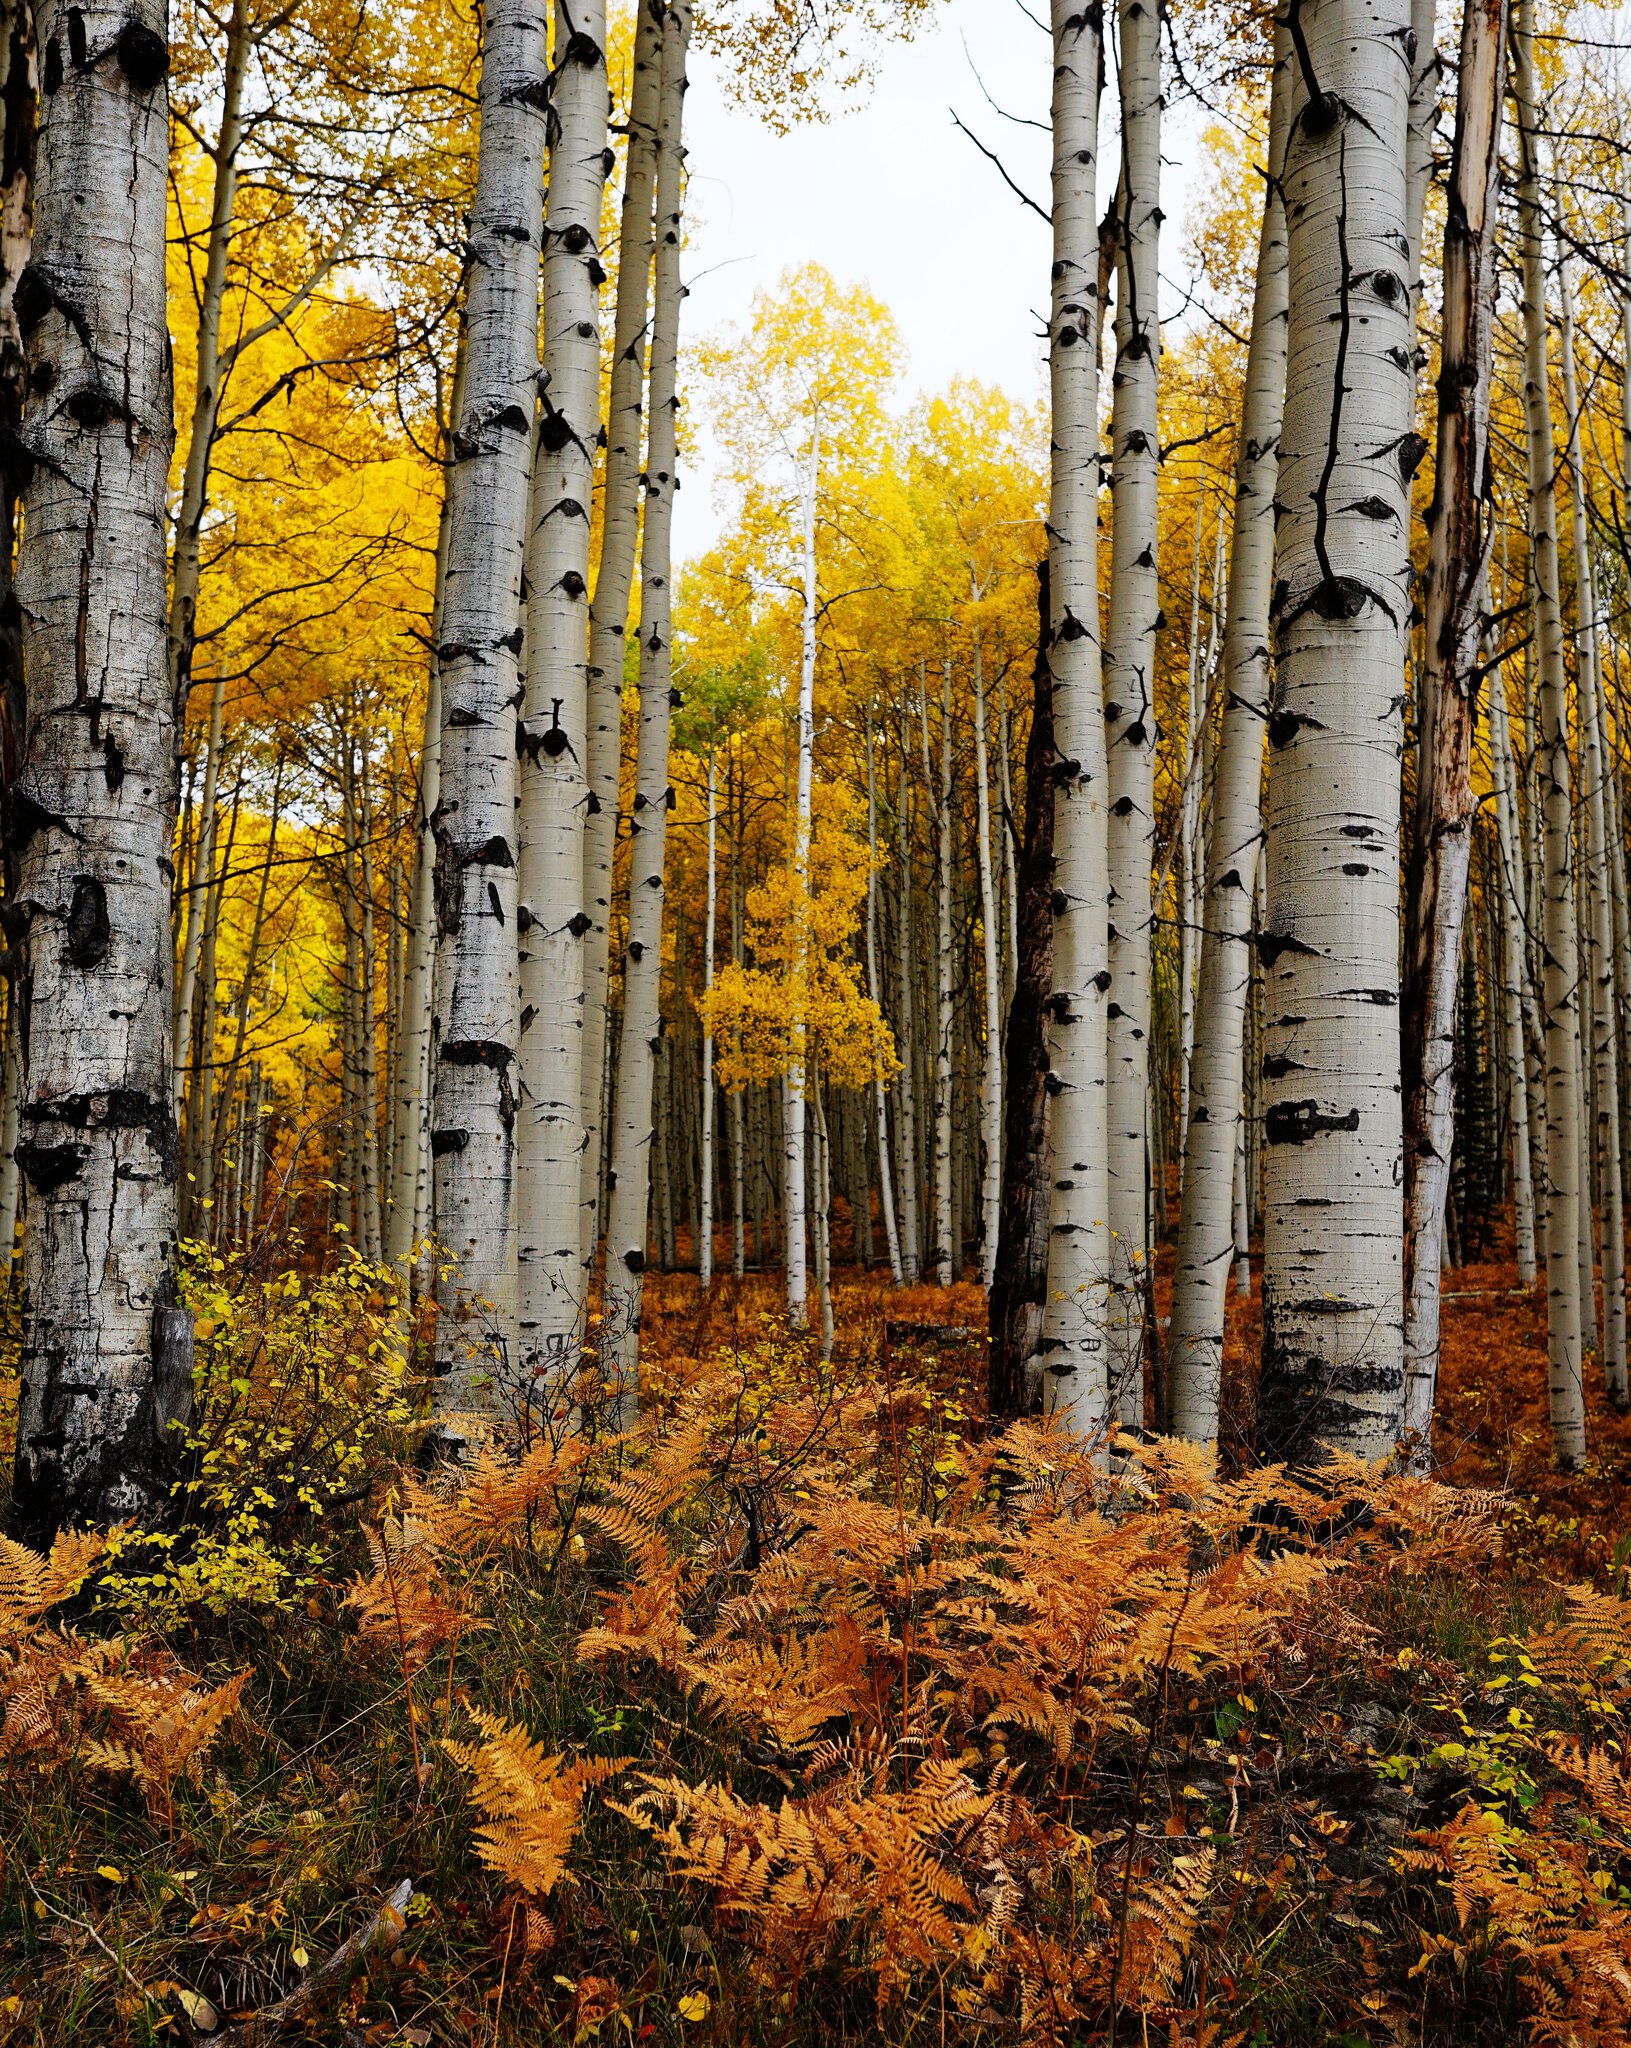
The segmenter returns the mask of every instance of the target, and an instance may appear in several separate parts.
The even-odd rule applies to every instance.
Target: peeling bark
[[[1478,707],[1484,581],[1493,531],[1489,428],[1500,132],[1505,64],[1506,0],[1472,0],[1463,18],[1456,125],[1445,234],[1443,323],[1434,490],[1425,596],[1425,659],[1419,694],[1416,813],[1405,887],[1405,972],[1401,1039],[1405,1157],[1404,1427],[1415,1462],[1429,1463],[1440,1340],[1439,1301],[1445,1207],[1454,1139],[1456,1018],[1472,838],[1479,805],[1472,784],[1472,754]]]
[[[1548,1315],[1548,1390],[1555,1451],[1560,1465],[1573,1470],[1587,1455],[1582,1374],[1582,1300],[1579,1257],[1580,1160],[1579,963],[1573,900],[1569,734],[1554,490],[1556,466],[1548,380],[1544,258],[1534,72],[1532,0],[1517,0],[1512,19],[1512,85],[1520,154],[1518,192],[1525,331],[1524,392],[1538,693],[1534,751],[1538,764],[1542,834],[1544,1088],[1546,1136],[1546,1275]]]

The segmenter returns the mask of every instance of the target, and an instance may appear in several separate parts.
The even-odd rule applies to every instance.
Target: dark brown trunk
[[[1046,1297],[1048,1188],[1046,1008],[1053,982],[1053,906],[1054,742],[1051,674],[1045,652],[1049,613],[1046,563],[1039,567],[1039,610],[1042,627],[1034,669],[1032,723],[1026,758],[1025,820],[1019,867],[1017,976],[1005,1035],[1005,1147],[995,1272],[989,1302],[990,1353],[988,1401],[992,1419],[1006,1420],[1038,1406],[1039,1386],[1029,1369],[1039,1350]]]

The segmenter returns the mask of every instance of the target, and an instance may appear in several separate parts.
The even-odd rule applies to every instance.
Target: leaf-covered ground
[[[844,1286],[831,1371],[778,1329],[770,1280],[701,1304],[692,1278],[651,1276],[647,1430],[626,1447],[547,1446],[459,1481],[398,1464],[412,1432],[370,1438],[315,1515],[285,1483],[254,1541],[293,1560],[283,1593],[254,1571],[212,1600],[90,1585],[44,1612],[43,1567],[9,1552],[0,1571],[0,2025],[16,2043],[239,2042],[1144,2042],[1622,2041],[1630,2028],[1631,1795],[1623,1766],[1631,1608],[1624,1604],[1626,1426],[1594,1404],[1595,1470],[1565,1483],[1547,1471],[1540,1312],[1495,1261],[1454,1277],[1440,1431],[1461,1493],[1343,1472],[1310,1491],[1248,1471],[1221,1485],[1159,1446],[1128,1461],[1111,1490],[1066,1446],[1028,1429],[997,1445],[981,1413],[978,1291]],[[347,1343],[366,1354],[373,1325],[343,1319]],[[1233,1349],[1244,1352],[1255,1307],[1239,1303]]]

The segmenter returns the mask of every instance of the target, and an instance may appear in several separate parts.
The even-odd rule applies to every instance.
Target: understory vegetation
[[[1480,1318],[1448,1319],[1445,1401],[1460,1487],[1338,1463],[1295,1480],[1275,1467],[1216,1472],[1200,1448],[1127,1438],[1108,1475],[1062,1432],[1037,1422],[987,1429],[977,1289],[889,1291],[862,1273],[838,1287],[835,1353],[786,1330],[772,1278],[702,1296],[687,1276],[652,1276],[642,1424],[631,1436],[564,1434],[448,1466],[423,1454],[418,1340],[388,1275],[355,1258],[319,1279],[262,1280],[200,1256],[191,1283],[205,1340],[185,1502],[160,1540],[61,1536],[47,1558],[8,1541],[0,1555],[1,2018],[16,2042],[804,2042],[1623,2040],[1631,2023],[1631,1785],[1623,1752],[1631,1690],[1631,1555],[1613,1535],[1626,1478],[1624,1424],[1604,1412],[1602,1467],[1582,1482],[1545,1474],[1545,1423],[1514,1407]]]

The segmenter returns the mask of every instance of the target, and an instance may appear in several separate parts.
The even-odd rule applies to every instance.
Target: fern
[[[475,1831],[479,1857],[536,1908],[563,1881],[571,1881],[565,1862],[579,1825],[586,1791],[627,1767],[622,1759],[580,1759],[568,1763],[498,1717],[478,1711],[473,1715],[485,1738],[475,1745],[444,1739],[444,1751],[472,1777],[471,1798],[485,1819]]]

